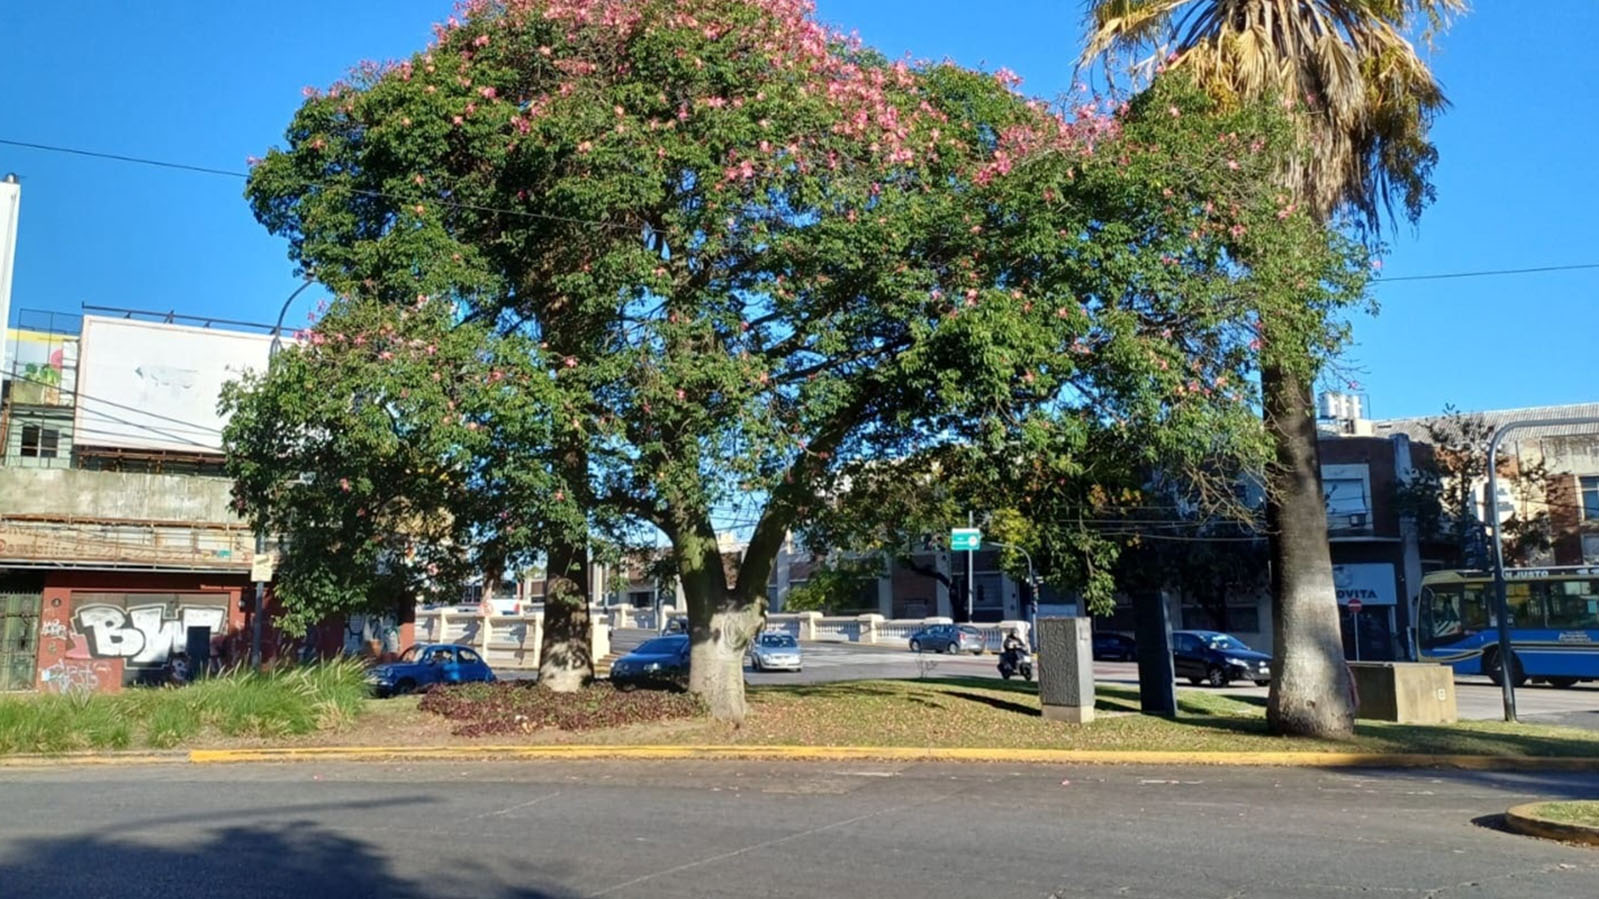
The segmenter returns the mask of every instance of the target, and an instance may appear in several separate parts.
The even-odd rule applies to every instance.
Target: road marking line
[[[531,800],[501,809],[473,816],[473,820],[503,815],[522,809],[561,795],[560,790],[549,794],[537,797]]]

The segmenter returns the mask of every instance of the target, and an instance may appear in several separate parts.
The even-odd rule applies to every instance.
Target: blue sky
[[[235,170],[278,140],[306,85],[327,85],[360,59],[402,57],[427,42],[430,23],[449,14],[449,0],[278,0],[268,5],[152,0],[145,3],[0,4],[0,33],[8,36],[0,77],[8,92],[0,112],[0,138],[63,145]],[[1599,212],[1590,161],[1599,138],[1599,58],[1589,44],[1599,28],[1599,4],[1589,0],[1544,0],[1532,17],[1518,3],[1486,2],[1445,37],[1434,64],[1456,107],[1437,124],[1439,200],[1414,231],[1407,226],[1393,236],[1383,273],[1395,276],[1599,262]],[[234,180],[0,146],[0,173],[17,171],[25,185],[12,307],[77,312],[83,303],[270,321],[295,285],[282,243],[255,223]],[[1599,269],[1566,273],[1388,283],[1375,288],[1381,314],[1358,320],[1347,361],[1377,416],[1426,415],[1449,403],[1471,409],[1592,401],[1599,395]],[[1081,30],[1080,0],[820,0],[821,15],[887,52],[1014,69],[1033,93],[1050,97],[1068,88]],[[308,291],[287,319],[301,323],[317,298]]]

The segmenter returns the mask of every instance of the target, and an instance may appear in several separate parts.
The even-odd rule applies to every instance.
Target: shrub
[[[527,733],[543,729],[581,731],[701,716],[706,710],[700,698],[689,694],[654,690],[620,691],[608,684],[597,684],[576,692],[559,693],[528,684],[500,683],[431,689],[421,700],[420,708],[459,723],[452,733],[462,736],[480,736],[494,734]]]
[[[262,673],[238,669],[179,688],[131,689],[118,694],[68,694],[0,699],[0,753],[55,753],[95,749],[122,749],[137,745],[168,749],[210,733],[226,736],[276,737],[342,727],[359,715],[368,694],[363,665],[351,660],[337,660],[309,666],[283,667]]]

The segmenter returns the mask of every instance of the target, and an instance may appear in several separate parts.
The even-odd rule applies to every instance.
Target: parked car
[[[623,689],[645,686],[685,687],[688,679],[690,659],[690,637],[683,633],[652,638],[613,662],[609,676],[612,684]]]
[[[1122,634],[1111,632],[1095,632],[1092,637],[1092,653],[1094,659],[1110,661],[1136,661],[1136,645],[1133,639]]]
[[[454,684],[497,681],[494,672],[478,653],[472,649],[451,644],[419,644],[406,649],[397,660],[373,666],[368,672],[367,682],[379,696],[401,695],[436,684]]]
[[[1252,649],[1232,635],[1214,631],[1173,631],[1172,636],[1175,674],[1179,678],[1186,678],[1195,685],[1208,684],[1214,687],[1223,687],[1235,680],[1249,680],[1262,687],[1270,683],[1270,656]]]
[[[908,645],[912,652],[932,651],[953,653],[963,651],[968,651],[975,655],[982,654],[987,642],[981,631],[970,625],[936,624],[925,626],[910,636]]]
[[[797,640],[791,635],[784,633],[763,633],[756,638],[749,652],[751,667],[757,671],[784,670],[798,672],[802,670],[802,650]]]

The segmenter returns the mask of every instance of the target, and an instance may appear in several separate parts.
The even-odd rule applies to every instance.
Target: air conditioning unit
[[[1367,513],[1361,512],[1348,515],[1348,525],[1352,528],[1363,528],[1367,526],[1368,517]]]

